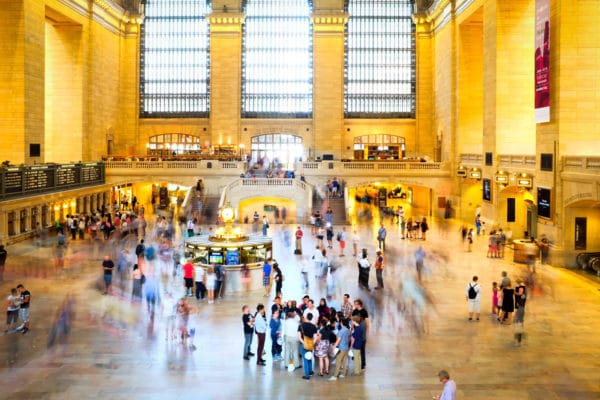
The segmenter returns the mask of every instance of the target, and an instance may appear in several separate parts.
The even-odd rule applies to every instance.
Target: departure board
[[[98,182],[102,180],[102,165],[94,163],[92,164],[82,164],[81,169],[81,183]]]
[[[46,168],[32,168],[25,171],[25,191],[33,190],[37,190],[51,188],[54,186],[54,170]]]
[[[8,194],[17,193],[22,192],[22,180],[23,170],[7,170],[3,175],[3,180],[4,192]]]
[[[63,165],[56,170],[56,183],[58,187],[67,186],[78,184],[80,179],[79,176],[80,167],[73,165]]]

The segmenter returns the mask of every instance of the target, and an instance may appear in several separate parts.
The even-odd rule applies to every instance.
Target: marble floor
[[[309,382],[301,379],[302,369],[290,372],[268,355],[266,368],[242,359],[241,306],[272,301],[260,290],[243,294],[228,295],[212,304],[192,300],[193,310],[189,326],[195,328],[194,347],[166,338],[173,303],[184,291],[179,277],[162,285],[163,301],[153,326],[149,324],[146,309],[129,303],[129,290],[104,297],[98,288],[102,256],[116,248],[86,241],[71,241],[66,256],[66,268],[57,272],[53,265],[54,248],[26,242],[10,246],[5,279],[0,285],[4,297],[20,282],[32,292],[31,329],[27,335],[16,333],[0,336],[0,399],[317,399],[430,399],[442,390],[436,372],[445,368],[458,385],[457,399],[600,399],[600,282],[594,276],[584,277],[571,271],[550,266],[538,267],[538,291],[532,291],[526,307],[524,344],[514,347],[512,325],[500,325],[491,313],[491,281],[500,281],[501,271],[506,270],[513,279],[525,273],[525,266],[513,263],[510,248],[503,259],[486,258],[487,238],[477,238],[472,252],[467,252],[454,225],[439,230],[435,222],[426,241],[401,240],[396,226],[390,226],[386,253],[385,290],[366,292],[357,287],[356,264],[351,255],[333,260],[339,267],[334,278],[325,283],[311,279],[309,294],[318,301],[328,289],[340,303],[342,292],[364,300],[373,327],[367,346],[367,367],[363,376],[346,378],[333,382],[315,375]],[[292,231],[296,226],[273,225],[274,253],[286,277],[283,287],[284,299],[301,299],[303,292],[300,281],[299,263],[304,262],[286,244],[284,230]],[[422,245],[427,254],[424,285],[433,302],[423,306],[419,319],[410,311],[420,302],[410,297],[415,250]],[[69,335],[48,349],[48,338],[64,299],[71,299],[74,316]],[[468,322],[465,287],[475,273],[483,288],[481,322]],[[375,257],[375,228],[367,224],[358,227],[362,245]],[[305,235],[304,249],[314,248],[314,239]],[[303,258],[310,263],[308,250]],[[375,285],[374,272],[370,284]],[[265,349],[270,350],[269,338]]]

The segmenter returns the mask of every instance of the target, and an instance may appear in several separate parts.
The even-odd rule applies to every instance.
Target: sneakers
[[[334,376],[332,376],[327,380],[330,381],[336,381],[338,378]]]
[[[310,377],[308,376],[302,376],[302,379],[309,380],[310,380]]]
[[[247,356],[244,356],[243,359],[245,360],[249,360],[251,359]]]
[[[255,356],[255,353],[249,352],[248,351],[248,356],[251,356],[249,357],[254,356]]]
[[[339,377],[340,378],[345,378],[345,375],[344,374],[340,374]]]

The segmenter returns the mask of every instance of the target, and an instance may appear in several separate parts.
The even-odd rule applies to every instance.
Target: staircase
[[[201,212],[201,223],[206,224],[216,224],[219,210],[219,205],[220,197],[213,197],[205,196],[203,199],[203,206]]]
[[[333,225],[343,225],[347,223],[346,219],[346,215],[345,202],[344,198],[321,198],[315,191],[313,195],[313,214],[319,211],[323,218],[329,206],[333,212],[333,217],[332,221]]]
[[[186,215],[189,211],[189,215],[194,216],[200,216],[200,223],[205,224],[212,224],[216,223],[219,209],[219,197],[213,197],[204,195],[200,192],[196,191],[195,187],[193,187],[189,190],[192,190],[189,203],[189,208],[186,209]]]

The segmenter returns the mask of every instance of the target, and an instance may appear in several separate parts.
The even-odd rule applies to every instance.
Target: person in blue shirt
[[[379,248],[384,252],[385,252],[385,241],[387,233],[387,231],[383,224],[381,224],[380,228],[379,228],[377,237],[378,243]]]
[[[282,334],[282,323],[280,317],[280,310],[275,310],[272,314],[271,319],[269,325],[272,344],[271,352],[272,354],[273,360],[283,360],[282,354],[283,346],[277,342],[280,337],[283,339]]]
[[[271,289],[271,281],[270,277],[272,269],[271,265],[270,265],[268,260],[266,260],[263,266],[263,285],[265,289],[265,297],[269,297],[269,296]]]
[[[362,370],[361,365],[361,349],[364,340],[363,329],[361,326],[361,322],[362,318],[358,315],[354,315],[352,318],[353,329],[351,337],[351,348],[353,353],[354,361],[354,370],[353,375],[360,375]]]
[[[337,334],[337,339],[333,347],[339,350],[335,358],[335,365],[336,365],[334,373],[329,379],[331,381],[337,380],[338,378],[344,378],[348,373],[348,354],[350,342],[349,318],[342,318],[340,322],[340,328]]]

